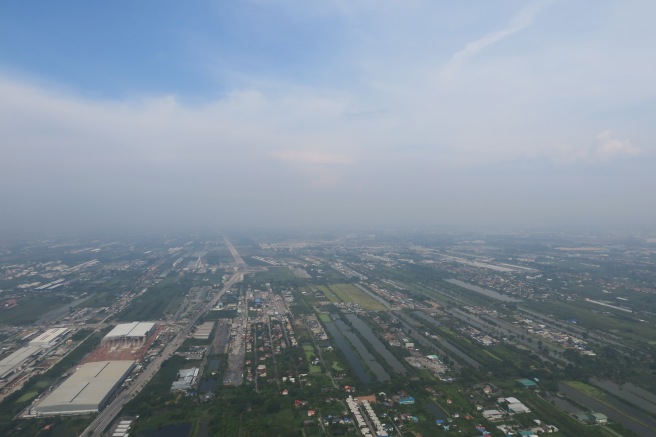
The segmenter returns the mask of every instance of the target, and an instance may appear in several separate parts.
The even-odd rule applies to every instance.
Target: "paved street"
[[[101,436],[103,432],[119,414],[125,404],[130,400],[135,397],[158,371],[163,361],[171,357],[173,354],[189,336],[193,327],[204,314],[217,304],[226,291],[243,278],[243,268],[245,264],[232,245],[226,238],[226,243],[230,249],[237,263],[237,269],[224,285],[220,292],[215,295],[211,301],[201,308],[189,322],[164,349],[146,368],[142,374],[137,377],[127,389],[116,397],[112,403],[103,410],[89,426],[80,435],[80,437],[97,436]]]

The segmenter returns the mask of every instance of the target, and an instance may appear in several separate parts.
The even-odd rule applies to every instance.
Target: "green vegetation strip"
[[[303,349],[305,354],[306,360],[310,363],[312,359],[315,355],[314,347],[311,345],[307,345],[307,344],[302,347],[304,348]],[[309,367],[309,371],[311,374],[315,374],[323,372],[320,366],[310,364]]]
[[[191,284],[174,276],[169,276],[151,288],[144,294],[134,299],[125,310],[118,315],[117,320],[124,322],[151,320],[157,320],[162,318],[165,313],[173,313],[177,308],[184,298],[184,294],[189,290]],[[176,301],[175,307],[171,304]]]
[[[327,287],[322,285],[318,285],[317,288],[318,289],[322,292],[331,303],[336,303],[341,302],[340,298],[330,289]]]
[[[577,302],[573,304],[561,302],[553,302],[545,301],[538,304],[526,304],[532,309],[539,312],[547,314],[555,314],[558,318],[563,320],[574,319],[578,320],[578,325],[590,329],[605,331],[611,331],[620,336],[640,342],[648,343],[656,337],[656,329],[650,325],[621,320],[615,317],[602,314],[594,307],[586,307],[584,302]]]
[[[602,404],[632,421],[641,425],[655,432],[656,432],[656,428],[645,423],[638,418],[623,411],[607,401],[607,395],[599,389],[578,381],[563,381],[564,384],[593,398]]]
[[[38,391],[34,390],[35,391],[31,391],[24,394],[16,401],[19,403],[23,403],[28,401],[34,398],[38,395]]]
[[[333,295],[338,299],[346,303],[354,303],[359,305],[366,310],[377,311],[387,310],[387,308],[382,304],[358,288],[350,284],[332,284],[328,286],[331,293],[330,294],[326,294],[325,287],[321,287],[322,290],[331,301],[332,302],[337,302],[330,297]]]
[[[521,396],[526,404],[537,414],[539,413],[540,419],[549,424],[556,424],[559,428],[561,433],[566,436],[589,437],[595,437],[601,435],[612,436],[615,432],[607,432],[606,428],[600,427],[591,427],[580,423],[570,416],[563,413],[549,402],[538,396],[528,392]]]
[[[71,299],[57,296],[39,296],[38,298],[18,300],[18,306],[0,311],[0,324],[15,325],[21,325],[33,323],[45,314],[54,309],[63,307],[71,302]]]

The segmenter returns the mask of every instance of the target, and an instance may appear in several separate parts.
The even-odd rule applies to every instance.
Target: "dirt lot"
[[[129,360],[140,361],[145,355],[151,345],[158,335],[165,327],[161,325],[157,325],[153,334],[149,336],[144,344],[140,345],[132,345],[128,344],[122,345],[101,345],[94,350],[82,360],[81,364],[91,362],[121,360]]]

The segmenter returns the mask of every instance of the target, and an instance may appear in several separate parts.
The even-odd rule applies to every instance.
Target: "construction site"
[[[133,323],[119,324],[106,335],[97,348],[84,358],[83,363],[102,361],[126,360],[139,361],[144,358],[148,350],[152,344],[157,338],[163,327],[154,323],[134,322]]]

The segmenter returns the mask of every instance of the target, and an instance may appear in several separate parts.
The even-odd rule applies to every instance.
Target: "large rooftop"
[[[18,367],[24,363],[29,358],[41,350],[41,348],[34,346],[27,346],[17,350],[0,361],[0,378],[3,378],[8,375]]]
[[[134,361],[103,361],[84,364],[58,387],[38,404],[34,409],[37,414],[72,414],[98,411],[116,388],[123,381],[134,365]]]
[[[154,323],[146,322],[133,322],[131,323],[119,324],[110,331],[105,337],[105,339],[109,339],[129,337],[144,337],[151,331],[154,326]]]
[[[43,333],[29,342],[30,346],[45,346],[50,345],[62,336],[66,334],[70,330],[67,328],[53,328],[47,330]]]

